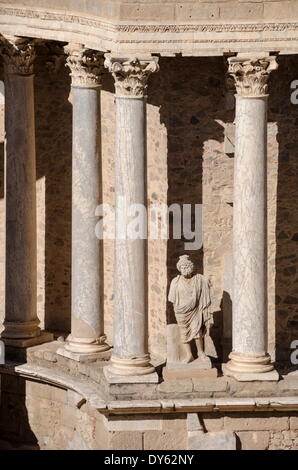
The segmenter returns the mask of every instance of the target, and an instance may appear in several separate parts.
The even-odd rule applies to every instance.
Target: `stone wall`
[[[78,393],[39,382],[35,382],[11,375],[3,374],[1,378],[2,382],[2,394],[0,408],[0,450],[15,449],[54,450],[106,450],[110,449],[121,450],[187,450],[188,444],[187,413],[123,415],[103,415],[89,405]],[[205,437],[211,435],[216,444],[216,435],[234,432],[237,438],[237,449],[248,450],[284,449],[297,450],[298,420],[298,412],[258,413],[240,412],[238,413],[200,413],[199,417],[203,427]]]
[[[225,67],[223,58],[176,58],[160,59],[160,72],[150,78],[147,117],[148,141],[148,206],[156,203],[203,204],[204,247],[200,250],[190,251],[199,270],[209,276],[212,282],[212,303],[215,314],[215,325],[213,336],[216,351],[212,353],[222,358],[223,315],[230,315],[230,309],[223,307],[232,300],[224,282],[227,255],[231,252],[233,173],[233,155],[225,153],[225,137],[234,119],[234,110],[226,106]],[[41,46],[37,66],[35,97],[36,104],[38,224],[38,310],[41,321],[48,329],[66,334],[70,327],[71,192],[71,110],[70,83],[67,70],[63,65],[56,73],[48,62],[46,49]],[[289,360],[291,340],[298,339],[297,256],[297,239],[298,214],[297,197],[297,107],[290,102],[290,82],[297,78],[297,56],[284,56],[279,58],[280,68],[271,76],[268,122],[268,275],[269,349],[274,356],[276,343],[278,359]],[[176,273],[175,267],[178,256],[184,252],[184,240],[150,240],[148,250],[149,344],[154,356],[164,356],[166,349],[166,322],[174,322],[172,311],[166,300],[169,282]],[[112,77],[107,74],[104,79],[102,94],[102,139],[103,195],[104,202],[114,204],[114,135],[115,121]],[[113,280],[113,242],[106,239],[104,249],[104,303],[108,340],[112,341]],[[1,166],[0,237],[0,271],[4,270],[4,235],[3,162]],[[4,312],[3,285],[4,276],[0,276],[0,311]]]

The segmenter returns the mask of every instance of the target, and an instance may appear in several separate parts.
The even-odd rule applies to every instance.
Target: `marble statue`
[[[204,349],[204,337],[209,334],[210,329],[213,324],[213,316],[210,310],[211,301],[210,296],[210,282],[208,278],[200,274],[194,274],[194,265],[187,254],[179,257],[177,268],[181,274],[175,277],[171,282],[168,299],[173,304],[175,315],[179,329],[181,342],[184,346],[185,350],[185,356],[181,361],[187,363],[194,361],[191,345],[194,339],[196,345],[198,357],[197,361],[208,361],[209,359],[206,355]]]

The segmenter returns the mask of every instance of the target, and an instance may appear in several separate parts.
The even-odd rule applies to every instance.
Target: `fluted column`
[[[225,367],[225,374],[231,375],[240,380],[276,380],[278,377],[267,351],[267,208],[266,204],[267,198],[266,184],[267,180],[267,84],[270,72],[277,69],[276,57],[272,56],[255,56],[244,55],[228,58],[229,64],[229,73],[234,77],[237,91],[236,98],[236,126],[235,149],[234,184],[233,247],[233,263],[234,267],[233,286],[233,351],[229,356],[231,360]]]
[[[69,357],[80,360],[87,356],[105,351],[110,347],[105,343],[104,326],[101,298],[101,274],[102,265],[100,241],[96,236],[95,229],[97,220],[95,215],[97,206],[101,203],[100,136],[100,81],[103,70],[103,56],[98,52],[89,50],[78,44],[69,44],[65,49],[67,56],[67,64],[71,72],[71,91],[73,110],[73,142],[72,165],[72,273],[71,296],[71,334],[68,338],[64,350],[73,353]]]
[[[150,358],[148,352],[148,326],[146,297],[147,293],[146,238],[134,239],[130,236],[128,228],[134,214],[130,211],[135,204],[146,209],[146,98],[147,80],[150,74],[158,70],[157,59],[152,58],[138,59],[116,58],[107,55],[105,64],[112,73],[115,81],[116,99],[116,150],[115,173],[116,219],[114,305],[114,347],[109,372],[120,375],[146,375],[154,372],[154,368],[150,363]],[[145,211],[140,210],[140,224],[145,230],[147,222]]]
[[[34,114],[34,85],[33,64],[35,56],[34,47],[32,42],[23,38],[7,37],[3,44],[3,54],[5,70],[5,121],[6,143],[6,251],[6,289],[4,330],[2,337],[8,345],[23,347],[53,339],[51,334],[41,333],[37,316],[37,276],[36,201],[35,123]]]

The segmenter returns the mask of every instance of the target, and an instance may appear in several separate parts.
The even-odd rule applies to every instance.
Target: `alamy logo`
[[[118,197],[116,207],[114,207],[109,204],[101,204],[96,208],[95,215],[101,218],[95,228],[95,232],[98,239],[127,240],[145,239],[152,240],[167,240],[171,237],[178,240],[184,240],[184,250],[199,250],[203,244],[203,227],[202,204],[185,204],[181,205],[173,203],[170,207],[165,204],[153,204],[147,208],[142,204],[128,204],[124,197]]]
[[[294,365],[298,365],[298,340],[293,340],[291,344],[291,349],[295,350],[291,353],[291,363]]]
[[[298,103],[298,80],[293,80],[291,83],[291,89],[295,90],[291,93],[291,103],[295,105],[297,105]]]

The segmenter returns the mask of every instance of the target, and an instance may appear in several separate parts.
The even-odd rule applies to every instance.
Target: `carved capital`
[[[31,75],[35,72],[33,66],[36,55],[34,44],[34,40],[24,38],[14,37],[6,37],[2,42],[2,51],[4,62],[5,68],[5,72],[11,74],[27,75]]]
[[[157,57],[151,57],[147,59],[129,58],[117,58],[106,55],[105,65],[113,75],[115,82],[116,96],[121,97],[143,98],[146,94],[147,86],[147,81],[150,74],[158,71],[159,69]]]
[[[229,73],[234,79],[238,96],[255,97],[267,95],[268,84],[268,80],[270,73],[278,68],[275,56],[257,57],[244,57],[239,56],[228,58],[229,66]]]
[[[100,86],[101,78],[104,70],[103,65],[104,59],[102,53],[85,48],[79,44],[69,44],[64,49],[67,55],[66,61],[66,65],[70,68],[72,81],[72,86],[83,87],[96,87]]]

